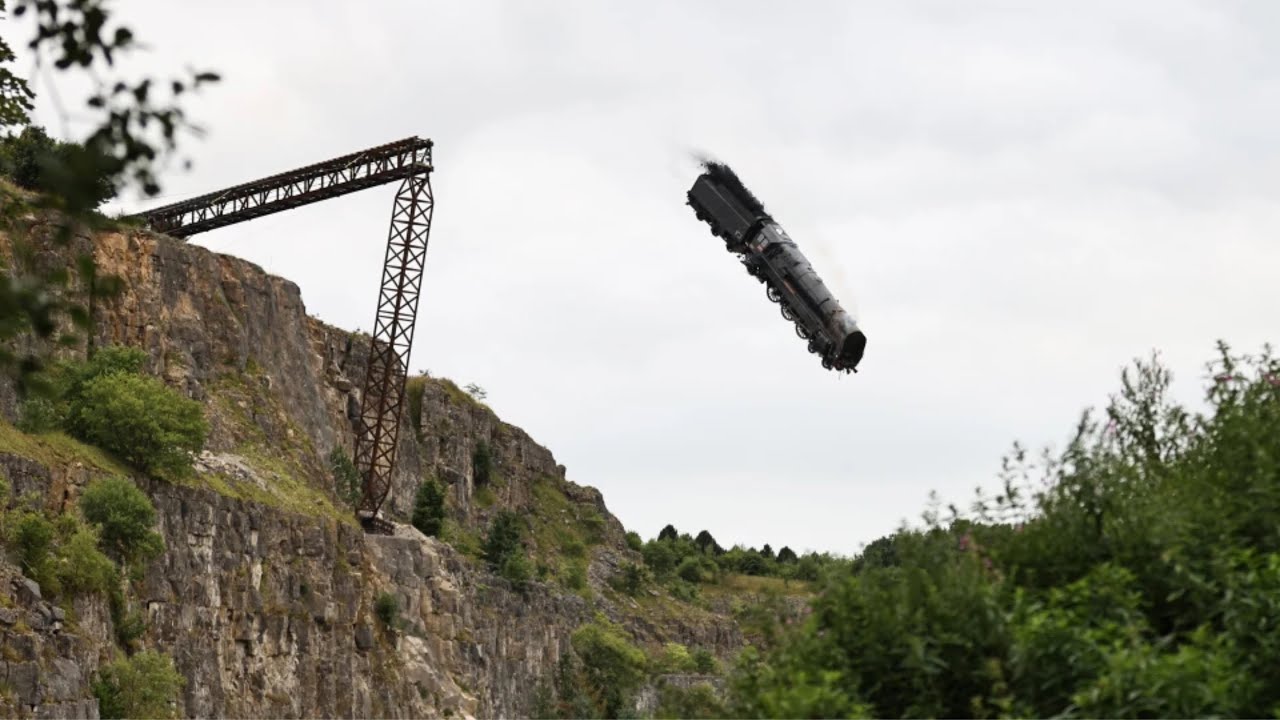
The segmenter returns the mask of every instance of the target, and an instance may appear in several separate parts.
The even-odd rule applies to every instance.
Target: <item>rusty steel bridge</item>
[[[366,531],[390,533],[393,526],[378,514],[391,488],[408,368],[434,205],[430,179],[432,170],[432,140],[412,137],[192,198],[142,213],[149,229],[177,237],[185,237],[400,180],[393,206],[355,442],[355,464],[363,485],[358,514]]]

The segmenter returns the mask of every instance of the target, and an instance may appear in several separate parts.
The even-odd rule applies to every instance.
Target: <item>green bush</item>
[[[184,677],[176,670],[170,657],[154,651],[142,651],[128,658],[115,660],[101,667],[91,689],[99,702],[99,712],[101,718],[171,718],[177,715],[175,704],[186,682]]]
[[[19,564],[24,573],[34,578],[46,565],[55,534],[54,525],[40,513],[26,511],[20,513],[11,521],[10,542],[17,552]]]
[[[27,125],[20,134],[0,138],[0,172],[25,189],[58,195],[73,195],[84,200],[92,208],[114,197],[116,191],[111,176],[116,164],[112,159],[92,152],[80,144],[60,141],[52,138],[39,126]]]
[[[509,510],[500,510],[492,520],[483,547],[484,559],[495,569],[500,567],[504,559],[514,553],[522,551],[522,542],[521,519],[513,512]]]
[[[686,720],[723,718],[727,716],[725,706],[710,684],[703,682],[686,689],[666,683],[660,684],[658,690],[658,703],[654,717],[658,719]]]
[[[191,453],[198,452],[203,446],[207,428],[201,405],[176,393],[154,378],[120,372],[112,372],[87,380],[70,404],[68,422],[71,433],[80,439],[103,448],[148,473],[180,476],[191,471]]]
[[[328,458],[334,482],[335,492],[338,498],[354,509],[358,506],[362,498],[362,488],[358,472],[349,456],[341,446],[335,446],[331,451]]]
[[[679,643],[669,642],[664,645],[661,654],[657,660],[654,670],[659,673],[688,673],[695,669],[694,661],[687,647]]]
[[[1157,362],[1141,362],[1121,375],[1121,387],[1101,421],[1086,413],[1063,451],[1031,459],[1017,446],[1000,477],[1003,487],[995,496],[979,495],[971,513],[927,511],[923,530],[905,530],[868,546],[850,573],[821,573],[824,584],[807,621],[765,654],[746,652],[733,674],[733,713],[755,716],[1064,716],[1109,717],[1272,716],[1280,705],[1280,638],[1273,620],[1280,615],[1280,363],[1269,352],[1241,358],[1222,346],[1209,375],[1206,410],[1196,413],[1170,400],[1171,375]]]
[[[115,564],[98,549],[99,536],[92,528],[80,526],[58,547],[55,572],[62,590],[74,595],[93,593],[108,594],[119,581]]]
[[[567,563],[565,579],[565,584],[569,589],[577,591],[584,590],[587,586],[587,567],[586,562],[579,560],[574,560]]]
[[[81,495],[80,506],[85,519],[99,528],[101,545],[109,555],[120,561],[142,565],[152,560],[164,551],[163,538],[152,529],[156,518],[155,509],[148,497],[127,478],[112,477],[92,482]]]
[[[600,617],[593,622],[577,629],[571,637],[572,647],[582,663],[581,671],[590,696],[594,698],[597,712],[593,717],[620,717],[629,707],[636,691],[647,677],[647,664],[645,654],[631,642],[622,629]]]
[[[610,580],[613,587],[621,592],[634,597],[639,594],[642,589],[652,578],[645,567],[631,563],[625,563],[618,574]]]
[[[53,432],[63,429],[66,423],[66,405],[49,398],[36,396],[26,399],[19,405],[19,418],[16,426],[25,433],[38,434]]]
[[[94,529],[85,525],[73,515],[62,515],[51,521],[38,511],[17,510],[5,514],[4,520],[6,544],[15,554],[22,571],[39,584],[44,595],[51,598],[65,593],[71,596],[93,593],[110,593],[115,586],[118,577],[115,565],[97,548],[98,536]]]
[[[514,589],[522,593],[527,590],[533,573],[533,569],[530,562],[524,554],[516,552],[508,555],[503,559],[499,567],[499,575],[511,583]]]
[[[445,515],[445,495],[439,484],[433,479],[428,478],[420,484],[416,496],[411,521],[414,526],[426,535],[436,537],[440,535]]]
[[[718,663],[714,655],[709,651],[704,648],[696,648],[692,653],[692,657],[695,671],[704,674],[713,674],[718,672]]]
[[[638,552],[642,551],[644,544],[642,539],[639,534],[633,531],[628,531],[625,535],[625,540],[629,549]]]
[[[134,650],[137,644],[145,633],[147,626],[145,618],[141,612],[129,608],[124,594],[119,586],[114,586],[108,596],[112,623],[115,629],[116,641],[123,648],[127,650]]]
[[[399,614],[399,604],[396,596],[390,593],[382,593],[375,599],[375,614],[385,628],[392,630],[398,628]]]

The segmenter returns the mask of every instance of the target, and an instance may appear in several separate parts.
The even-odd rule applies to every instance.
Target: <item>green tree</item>
[[[130,657],[117,659],[103,666],[93,684],[93,691],[99,702],[99,713],[102,718],[171,718],[177,716],[176,701],[186,682],[184,677],[176,670],[170,657],[156,651],[142,651]]]
[[[441,531],[445,514],[445,498],[443,490],[434,479],[429,478],[420,483],[416,496],[411,521],[416,528],[428,536],[438,537]]]
[[[84,383],[79,395],[70,402],[68,424],[72,434],[85,441],[110,451],[136,467],[149,473],[167,476],[181,476],[189,473],[192,462],[191,454],[202,449],[208,429],[199,402],[183,397],[154,378],[119,372],[113,372],[93,378]]]
[[[40,126],[28,125],[18,134],[0,139],[0,172],[12,179],[15,184],[22,188],[48,194],[65,192],[66,188],[84,184],[78,191],[84,195],[86,205],[95,208],[116,194],[110,172],[111,163],[109,158],[89,156],[90,150],[79,144],[59,141],[52,138]]]
[[[10,543],[17,548],[19,564],[24,573],[33,577],[41,571],[47,560],[55,535],[54,525],[41,514],[36,512],[27,511],[18,514],[10,529]]]
[[[678,537],[678,532],[672,524],[667,524],[660,532],[658,536],[658,540],[667,541],[675,541]]]
[[[504,509],[495,514],[491,522],[483,547],[484,558],[492,565],[497,566],[503,558],[520,548],[522,535],[519,517],[512,511]]]
[[[711,552],[717,554],[722,554],[724,551],[711,534],[707,530],[703,530],[695,537],[694,542],[698,549],[705,553]]]
[[[1091,717],[1270,716],[1280,704],[1280,644],[1273,626],[1280,607],[1280,364],[1267,348],[1255,356],[1236,356],[1223,344],[1208,374],[1206,411],[1194,412],[1170,400],[1171,374],[1155,360],[1139,362],[1121,375],[1121,387],[1099,420],[1086,412],[1063,450],[1033,459],[1017,445],[1000,474],[1001,488],[994,494],[979,493],[968,514],[950,506],[950,519],[930,508],[923,529],[905,529],[866,548],[853,573],[817,572],[824,584],[806,621],[765,654],[746,652],[734,672],[733,712],[751,716],[1082,716]]]
[[[123,562],[145,564],[164,551],[164,540],[153,528],[156,517],[155,509],[148,497],[127,478],[111,477],[92,482],[81,495],[80,506],[85,519],[99,528],[101,544],[109,555]]]
[[[58,549],[56,571],[62,591],[75,595],[93,593],[109,593],[114,587],[117,581],[116,566],[99,549],[99,536],[91,527],[78,527]]]
[[[571,637],[573,649],[582,662],[581,670],[591,695],[595,700],[596,717],[620,717],[630,704],[636,691],[646,678],[647,662],[644,653],[631,642],[622,629],[600,617],[593,622],[578,628]]]

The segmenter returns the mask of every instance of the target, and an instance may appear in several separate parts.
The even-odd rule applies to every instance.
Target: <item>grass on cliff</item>
[[[0,418],[0,453],[11,454],[38,462],[48,467],[60,467],[81,463],[103,472],[118,475],[131,474],[123,464],[101,449],[83,443],[60,432],[33,434],[24,433],[8,422]]]
[[[805,597],[814,595],[813,584],[806,581],[766,576],[755,576],[740,574],[725,574],[714,583],[703,585],[702,592],[709,595],[735,596],[772,593],[790,597]]]
[[[533,505],[529,518],[535,558],[544,562],[556,579],[571,590],[581,590],[585,582],[585,567],[590,555],[590,549],[604,541],[605,520],[595,507],[574,502],[563,491],[558,480],[545,476],[536,481],[532,487]]]
[[[331,496],[332,483],[321,464],[315,467],[304,461],[318,458],[307,434],[295,425],[271,391],[264,391],[262,370],[250,359],[244,372],[224,375],[210,386],[211,406],[220,421],[228,425],[239,443],[234,451],[263,483],[222,474],[203,473],[183,483],[208,489],[231,498],[250,501],[296,514],[333,519],[344,524],[356,524],[353,515]]]
[[[235,453],[263,482],[262,486],[248,478],[238,478],[222,473],[198,473],[193,477],[181,480],[178,484],[210,490],[226,497],[256,503],[295,514],[330,519],[349,525],[356,525],[356,520],[351,512],[335,504],[328,495],[294,476],[286,463],[253,446],[242,446]]]
[[[459,387],[452,381],[446,378],[440,378],[436,380],[444,390],[452,403],[460,406],[477,408],[492,412],[488,405],[480,401]]]

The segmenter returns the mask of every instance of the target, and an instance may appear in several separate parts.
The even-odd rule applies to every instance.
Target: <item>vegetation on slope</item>
[[[1170,374],[1155,361],[1136,364],[1100,423],[1086,413],[1066,450],[1035,463],[1019,450],[1008,464],[1002,493],[977,503],[971,516],[928,514],[929,527],[899,533],[876,546],[876,560],[827,580],[807,622],[771,654],[747,653],[734,676],[733,711],[743,717],[1032,716],[1079,715],[1093,717],[1275,716],[1280,709],[1280,637],[1273,623],[1280,614],[1280,363],[1267,352],[1252,358],[1234,357],[1225,346],[1211,368],[1207,411],[1199,415],[1169,400]]]

